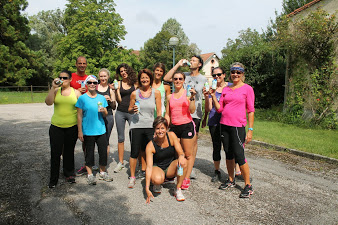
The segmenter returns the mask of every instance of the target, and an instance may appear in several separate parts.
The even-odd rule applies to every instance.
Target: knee
[[[163,177],[160,175],[153,175],[152,178],[152,183],[158,185],[163,183],[164,181],[164,177]]]

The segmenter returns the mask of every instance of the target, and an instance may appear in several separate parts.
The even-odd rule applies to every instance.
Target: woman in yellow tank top
[[[62,71],[59,76],[52,82],[52,86],[44,102],[49,106],[54,105],[54,113],[51,120],[51,125],[49,131],[51,151],[50,180],[48,186],[50,188],[54,188],[58,181],[59,176],[60,160],[61,155],[63,155],[63,171],[67,183],[75,183],[74,172],[74,150],[78,135],[77,126],[77,111],[75,105],[78,98],[81,94],[78,90],[73,89],[70,85],[71,79],[71,72],[67,71]]]

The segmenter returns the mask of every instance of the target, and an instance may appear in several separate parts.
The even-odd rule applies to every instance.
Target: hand
[[[137,106],[135,104],[133,107],[134,113],[138,113],[139,110]]]
[[[120,88],[119,87],[116,89],[115,90],[114,84],[115,83],[110,83],[109,85],[110,89],[114,90],[115,91],[116,91]]]
[[[86,91],[86,87],[81,87],[83,88],[79,88],[78,91],[82,92],[80,93],[85,93]]]
[[[194,88],[192,86],[190,90],[191,96],[192,97],[194,97],[196,94],[196,92]]]
[[[99,112],[104,113],[105,112],[105,108],[104,107],[100,107]]]
[[[107,102],[111,101],[111,97],[110,99],[109,95],[104,95],[105,98]]]
[[[83,134],[80,130],[78,133],[78,137],[81,142],[84,142]]]
[[[209,97],[209,92],[208,90],[207,92],[205,87],[203,87],[202,91],[206,99],[207,98]]]
[[[213,90],[211,87],[209,90],[209,93],[212,97],[215,96],[216,90]]]
[[[182,155],[183,156],[179,156],[178,160],[178,164],[183,167],[185,167],[187,162],[185,157]]]
[[[147,195],[147,198],[146,203],[149,204],[151,200],[151,198],[154,199],[154,197],[152,193],[149,189],[149,187],[146,191]]]
[[[202,128],[206,127],[206,123],[207,119],[205,117],[202,122],[202,127],[201,125]]]
[[[59,84],[59,85],[55,83],[60,80],[59,78],[55,78],[52,83],[52,87],[55,89],[61,86],[63,84]]]
[[[181,67],[185,65],[184,64],[185,59],[181,59],[177,64]]]
[[[252,130],[248,130],[245,140],[245,142],[246,144],[252,141],[252,135],[253,131]]]

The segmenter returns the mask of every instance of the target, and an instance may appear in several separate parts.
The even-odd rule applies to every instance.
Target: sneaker
[[[190,186],[190,179],[185,178],[183,181],[181,188],[183,190],[187,190]]]
[[[56,187],[56,185],[54,184],[48,184],[48,188],[52,189]]]
[[[102,180],[109,182],[113,181],[113,178],[109,176],[110,175],[106,172],[101,173],[100,171],[99,175],[99,179]]]
[[[92,174],[90,175],[88,175],[87,180],[89,185],[96,185],[96,180],[94,175]]]
[[[165,184],[174,184],[175,182],[175,177],[173,178],[165,178],[164,182],[162,183]]]
[[[241,193],[239,197],[242,198],[249,198],[254,192],[252,186],[252,185],[247,184]]]
[[[81,176],[85,174],[87,174],[87,170],[85,166],[83,166],[77,171],[76,176]]]
[[[162,185],[153,185],[153,192],[156,193],[161,193],[162,187]]]
[[[197,176],[194,168],[193,168],[190,175],[190,179],[197,179]]]
[[[220,171],[216,170],[215,171],[215,172],[213,176],[212,177],[211,182],[219,182],[221,179],[221,175]]]
[[[100,169],[98,167],[94,165],[92,168],[92,171],[98,171]]]
[[[185,199],[184,195],[183,194],[181,189],[177,189],[175,193],[175,196],[177,201],[184,201]]]
[[[123,165],[120,161],[114,169],[114,173],[118,173],[119,172],[125,167],[124,164]]]
[[[66,182],[71,183],[69,184],[76,183],[75,178],[72,176],[67,177],[65,178]]]
[[[129,179],[128,188],[133,188],[135,186],[136,178],[134,177],[130,177]]]
[[[229,178],[227,181],[219,186],[219,189],[224,190],[226,190],[227,189],[235,186],[235,179],[234,181],[230,181]]]
[[[145,179],[146,173],[146,171],[139,170],[137,174],[136,175],[136,179],[140,179],[141,180]]]

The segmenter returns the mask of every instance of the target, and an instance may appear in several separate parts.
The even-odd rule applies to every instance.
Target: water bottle
[[[212,89],[215,90],[216,90],[217,86],[217,81],[215,78],[212,82]]]
[[[115,78],[113,82],[114,86],[114,89],[117,90],[118,88],[118,82]]]
[[[99,101],[97,104],[98,104],[98,112],[100,112],[100,110],[103,106],[103,103]]]
[[[187,97],[191,97],[191,91],[190,93],[191,87],[192,86],[188,85],[187,86],[186,90],[187,88],[186,92],[187,91],[186,95]]]
[[[62,80],[58,79],[56,81],[55,79],[55,84],[61,86],[63,82]]]
[[[177,176],[182,176],[183,174],[183,166],[182,168],[179,164],[177,167]]]
[[[206,92],[208,92],[210,87],[209,88],[209,83],[207,82],[204,84]]]
[[[84,88],[85,86],[85,84],[83,80],[81,83],[81,88]]]
[[[183,63],[184,64],[185,64],[190,67],[191,65],[191,64],[188,60],[184,60]]]
[[[137,99],[135,102],[136,107],[137,105],[138,111],[137,113],[141,112],[140,111],[140,103]]]

